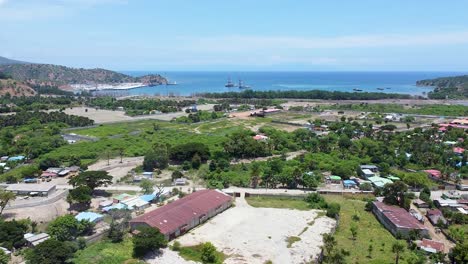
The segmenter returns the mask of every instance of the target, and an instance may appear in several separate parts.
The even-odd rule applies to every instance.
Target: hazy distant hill
[[[3,57],[0,56],[0,65],[15,64],[30,64],[27,62],[19,61],[10,59]]]
[[[166,84],[167,80],[163,77],[159,75],[148,75],[140,77],[133,77],[125,74],[103,69],[94,69],[72,68],[63,66],[48,64],[0,64],[0,71],[16,80],[39,84],[40,83],[46,83],[51,85],[64,86],[75,84],[115,84],[122,83],[141,82],[147,85],[155,85]]]
[[[447,98],[451,99],[462,98],[468,98],[468,75],[461,75],[463,76],[445,77],[437,78],[433,79],[421,80],[416,83],[419,86],[435,86],[434,91],[429,93],[429,97],[435,99],[443,99]]]

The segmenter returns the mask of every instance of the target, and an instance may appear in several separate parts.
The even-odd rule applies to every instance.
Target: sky
[[[321,0],[168,0],[0,0],[0,56],[32,62],[57,64],[75,67],[93,68],[98,67],[116,70],[177,71],[233,70],[244,71],[460,71],[468,72],[468,1],[458,0],[449,1],[431,0]]]

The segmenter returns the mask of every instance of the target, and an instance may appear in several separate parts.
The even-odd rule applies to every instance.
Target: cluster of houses
[[[8,171],[12,168],[8,166],[9,164],[14,163],[23,162],[26,158],[26,157],[22,155],[19,155],[15,156],[4,156],[0,157],[0,167],[2,167],[3,171]]]
[[[112,198],[111,200],[105,200],[99,203],[99,208],[102,212],[106,213],[114,209],[122,209],[134,211],[142,211],[150,206],[152,202],[164,200],[166,198],[170,195],[170,189],[165,189],[160,193],[155,193],[143,195],[132,195],[124,193]]]
[[[376,188],[380,188],[384,187],[388,183],[392,183],[400,180],[400,178],[392,175],[389,175],[385,177],[381,177],[379,172],[379,168],[374,165],[361,165],[359,168],[360,177],[351,177],[347,180],[342,180],[341,177],[333,175],[326,177],[326,183],[342,183],[345,189],[360,188],[362,184],[367,183]]]
[[[42,172],[40,176],[40,178],[44,181],[49,181],[53,178],[60,177],[64,177],[68,176],[72,177],[77,175],[80,171],[80,167],[78,166],[72,166],[68,167],[51,167]]]

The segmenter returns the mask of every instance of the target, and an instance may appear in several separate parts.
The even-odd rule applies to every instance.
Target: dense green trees
[[[79,207],[83,208],[83,210],[88,208],[90,203],[91,203],[92,195],[93,190],[90,187],[81,185],[69,191],[69,193],[67,197],[67,201],[71,204],[75,204]]]
[[[10,221],[5,221],[0,218],[0,246],[8,249],[19,248],[23,246],[26,242],[24,235],[28,229],[28,225],[23,222],[18,221],[14,220]]]
[[[88,118],[79,116],[69,115],[62,112],[27,112],[23,111],[17,113],[13,115],[4,115],[0,116],[0,128],[11,126],[19,126],[27,124],[33,121],[37,121],[42,124],[47,123],[63,123],[73,127],[83,126],[87,126],[91,125],[95,122]]]
[[[155,169],[165,169],[168,165],[169,161],[169,157],[168,150],[167,146],[163,144],[155,144],[150,151],[147,152],[144,158],[143,165],[143,169],[146,171],[152,171]]]
[[[70,178],[69,183],[75,187],[86,186],[90,188],[90,189],[94,191],[97,187],[104,186],[112,183],[112,176],[110,175],[105,171],[85,171],[74,177]]]
[[[60,241],[53,239],[48,239],[35,247],[28,253],[26,255],[27,264],[35,264],[39,263],[44,264],[61,264],[68,263],[68,260],[73,257],[75,250],[73,246],[66,242]]]
[[[57,218],[50,223],[47,229],[47,233],[53,238],[60,241],[70,241],[75,239],[79,236],[84,235],[91,233],[94,226],[93,223],[86,221],[78,221],[74,216],[70,215],[65,215]]]
[[[181,144],[170,148],[169,155],[171,160],[178,162],[191,161],[197,154],[201,161],[202,162],[206,162],[210,157],[210,152],[209,147],[202,143],[193,142],[191,143]]]
[[[184,108],[195,104],[196,102],[192,100],[180,100],[182,101],[174,100],[146,99],[138,100],[125,99],[123,100],[117,100],[111,97],[99,97],[91,99],[86,103],[92,107],[97,107],[105,109],[115,110],[119,107],[123,107],[127,114],[132,116],[139,115],[150,114],[151,111],[159,111],[165,113],[180,111]]]
[[[151,227],[146,226],[138,227],[138,233],[133,236],[133,244],[134,246],[133,251],[133,255],[139,258],[144,256],[148,253],[157,251],[161,248],[167,247],[167,242],[163,234],[161,234],[159,230]]]
[[[408,204],[409,203],[405,200],[408,200],[406,194],[408,190],[407,186],[402,182],[400,181],[396,181],[398,182],[387,184],[385,185],[383,189],[382,194],[384,197],[384,202],[388,204],[395,205],[402,207],[409,209],[410,208],[407,208]]]
[[[252,138],[253,133],[245,130],[238,130],[228,136],[228,140],[224,144],[224,149],[227,153],[233,157],[238,158],[250,158],[267,156],[271,154],[270,148],[266,142],[257,141]]]
[[[316,90],[302,91],[295,90],[285,91],[260,91],[246,90],[242,92],[209,93],[203,94],[204,97],[211,98],[247,98],[245,99],[254,98],[261,99],[284,98],[307,99],[314,99],[337,100],[364,100],[387,99],[395,98],[396,99],[407,99],[412,97],[410,95],[402,94],[371,93],[368,92],[360,93],[345,92]]]

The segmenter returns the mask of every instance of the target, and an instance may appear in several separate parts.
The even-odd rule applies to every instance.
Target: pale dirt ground
[[[249,159],[239,159],[231,161],[231,164],[252,163],[250,162],[259,161],[266,161],[269,159],[277,157],[279,157],[282,155],[273,155],[271,156],[265,157],[261,157]],[[299,150],[301,151],[298,151],[286,153],[286,160],[291,160],[302,154],[306,153],[307,152],[303,150]]]
[[[154,264],[196,264],[197,262],[192,261],[188,261],[179,256],[178,253],[167,248],[162,250],[161,249],[162,254],[156,255],[151,256],[145,259],[146,264],[147,263]]]
[[[320,247],[322,243],[322,234],[330,232],[335,224],[334,220],[326,217],[316,218],[318,212],[282,209],[264,208],[254,208],[248,205],[244,198],[237,198],[236,206],[214,217],[206,223],[177,239],[184,246],[190,246],[205,242],[212,242],[220,250],[230,257],[223,263],[230,264],[262,264],[268,260],[278,263],[304,263],[320,253]],[[149,262],[166,264],[173,263],[186,263],[184,262],[176,262],[172,254],[163,254],[158,260],[160,262]],[[286,239],[291,236],[298,236],[302,239],[294,244],[288,249]],[[314,220],[313,225],[307,225]],[[307,231],[303,231],[307,226]]]
[[[69,204],[63,199],[59,200],[59,201],[46,205],[23,208],[8,210],[4,211],[3,215],[7,220],[16,219],[24,219],[29,218],[33,221],[40,223],[46,223],[51,221],[57,217],[68,213]]]
[[[120,163],[120,158],[109,159],[109,166],[107,160],[101,160],[89,166],[87,170],[94,171],[105,171],[109,173],[109,175],[113,175],[113,182],[116,183],[120,179],[124,177],[133,169],[138,166],[142,164],[144,157],[140,156],[141,157],[127,157],[123,158],[122,163]]]
[[[173,119],[178,117],[188,115],[184,112],[180,112],[163,114],[159,114],[139,116],[132,117],[125,115],[125,111],[117,111],[107,110],[101,109],[97,110],[91,107],[76,107],[72,108],[66,108],[64,112],[67,114],[80,116],[87,117],[95,121],[96,124],[109,123],[115,122],[130,121],[142,120],[151,119],[169,121]],[[209,111],[213,109],[213,104],[207,104],[205,105],[199,105],[196,107],[200,110]],[[86,109],[88,110],[86,113]]]

